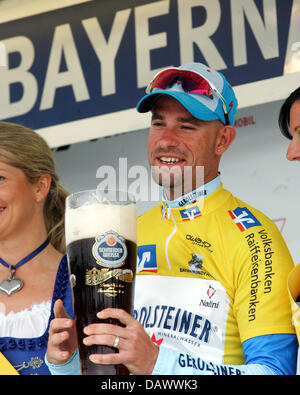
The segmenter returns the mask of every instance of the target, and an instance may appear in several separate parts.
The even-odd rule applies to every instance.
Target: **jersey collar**
[[[165,190],[163,191],[162,200],[165,206],[169,208],[181,208],[186,206],[197,202],[204,199],[220,187],[221,183],[220,173],[218,176],[209,182],[190,192],[176,199],[171,201],[167,199],[166,195]]]
[[[224,201],[230,196],[230,193],[224,189],[219,176],[213,180],[209,183],[206,184],[201,188],[202,192],[198,194],[197,198],[196,197],[197,194],[193,194],[196,190],[187,195],[194,197],[194,200],[188,200],[191,202],[188,204],[183,204],[181,207],[178,203],[174,208],[169,206],[169,201],[162,199],[161,205],[161,219],[171,219],[171,217],[177,222],[185,222],[193,220],[203,215],[215,210],[218,206],[222,205]],[[175,200],[182,202],[182,198]],[[204,190],[207,193],[203,193]]]

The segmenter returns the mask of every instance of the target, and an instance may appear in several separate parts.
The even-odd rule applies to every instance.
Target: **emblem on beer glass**
[[[92,248],[92,252],[97,264],[104,267],[112,268],[116,268],[124,265],[127,254],[127,250],[125,242],[123,238],[114,231],[109,231],[102,235],[96,238],[96,241]]]
[[[107,296],[111,297],[115,297],[117,294],[124,293],[124,286],[121,282],[126,282],[131,283],[133,280],[133,272],[129,269],[123,270],[119,268],[125,264],[128,253],[124,239],[114,231],[109,231],[95,238],[95,242],[92,248],[92,252],[97,264],[103,267],[103,269],[99,270],[95,268],[91,270],[87,270],[85,284],[91,286],[100,285],[98,292],[103,293]],[[118,281],[107,281],[112,279],[120,280]]]
[[[124,294],[125,291],[123,283],[133,283],[133,274],[132,270],[128,269],[115,269],[109,270],[108,268],[98,269],[94,268],[86,271],[86,275],[85,284],[89,286],[94,286],[99,285],[98,293],[103,293],[109,297],[115,297],[119,294]],[[112,279],[117,279],[120,281],[114,282],[108,282]]]

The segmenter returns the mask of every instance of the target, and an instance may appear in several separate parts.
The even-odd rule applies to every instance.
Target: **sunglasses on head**
[[[229,121],[228,114],[226,106],[226,101],[223,96],[214,85],[206,78],[197,73],[192,71],[173,68],[168,68],[161,71],[155,75],[153,79],[149,84],[146,89],[147,94],[151,93],[155,89],[161,89],[163,90],[171,87],[176,84],[180,84],[183,90],[187,93],[198,94],[203,95],[213,100],[215,94],[221,101],[223,108],[226,125],[229,125]]]

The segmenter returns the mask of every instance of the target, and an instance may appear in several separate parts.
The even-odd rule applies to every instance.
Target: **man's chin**
[[[183,170],[178,166],[173,166],[172,168],[165,166],[155,166],[151,168],[152,172],[152,175],[155,181],[156,182],[160,185],[164,187],[173,187],[177,185],[181,185],[183,180]]]
[[[167,194],[167,195],[170,200],[174,200],[187,193],[186,188],[184,184],[182,174],[175,174],[167,175],[164,173],[158,172],[152,172],[152,176],[155,182],[160,186],[164,188]],[[190,191],[191,190],[189,186],[188,191]]]

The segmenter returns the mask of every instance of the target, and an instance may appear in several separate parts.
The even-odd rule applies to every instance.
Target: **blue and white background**
[[[37,130],[48,142],[54,151],[61,180],[70,191],[94,188],[100,181],[97,177],[99,166],[113,166],[118,172],[119,158],[128,158],[128,167],[138,165],[147,166],[147,129],[149,125],[149,114],[137,114],[135,107],[148,82],[159,69],[192,61],[200,61],[223,72],[233,86],[239,101],[237,117],[237,138],[220,163],[223,185],[241,199],[263,211],[276,222],[286,241],[296,262],[300,261],[299,225],[300,217],[299,202],[300,188],[298,163],[290,163],[284,158],[288,142],[279,132],[277,121],[279,109],[283,101],[300,83],[300,0],[63,0],[1,0],[0,5],[0,119],[25,125]],[[140,214],[157,202],[139,202],[138,210]],[[143,182],[150,184],[150,177]]]
[[[284,98],[295,83],[295,76],[281,80],[283,76],[300,70],[300,22],[300,0],[100,0],[81,3],[5,22],[0,25],[0,40],[5,52],[0,69],[0,114],[2,119],[22,123],[35,129],[40,129],[53,147],[106,135],[138,129],[146,123],[148,118],[139,117],[132,111],[152,76],[160,69],[172,65],[177,65],[192,61],[200,61],[223,72],[236,89],[241,107]],[[72,133],[68,127],[78,121],[76,128],[80,126],[81,132]],[[98,122],[92,124],[91,118]]]

